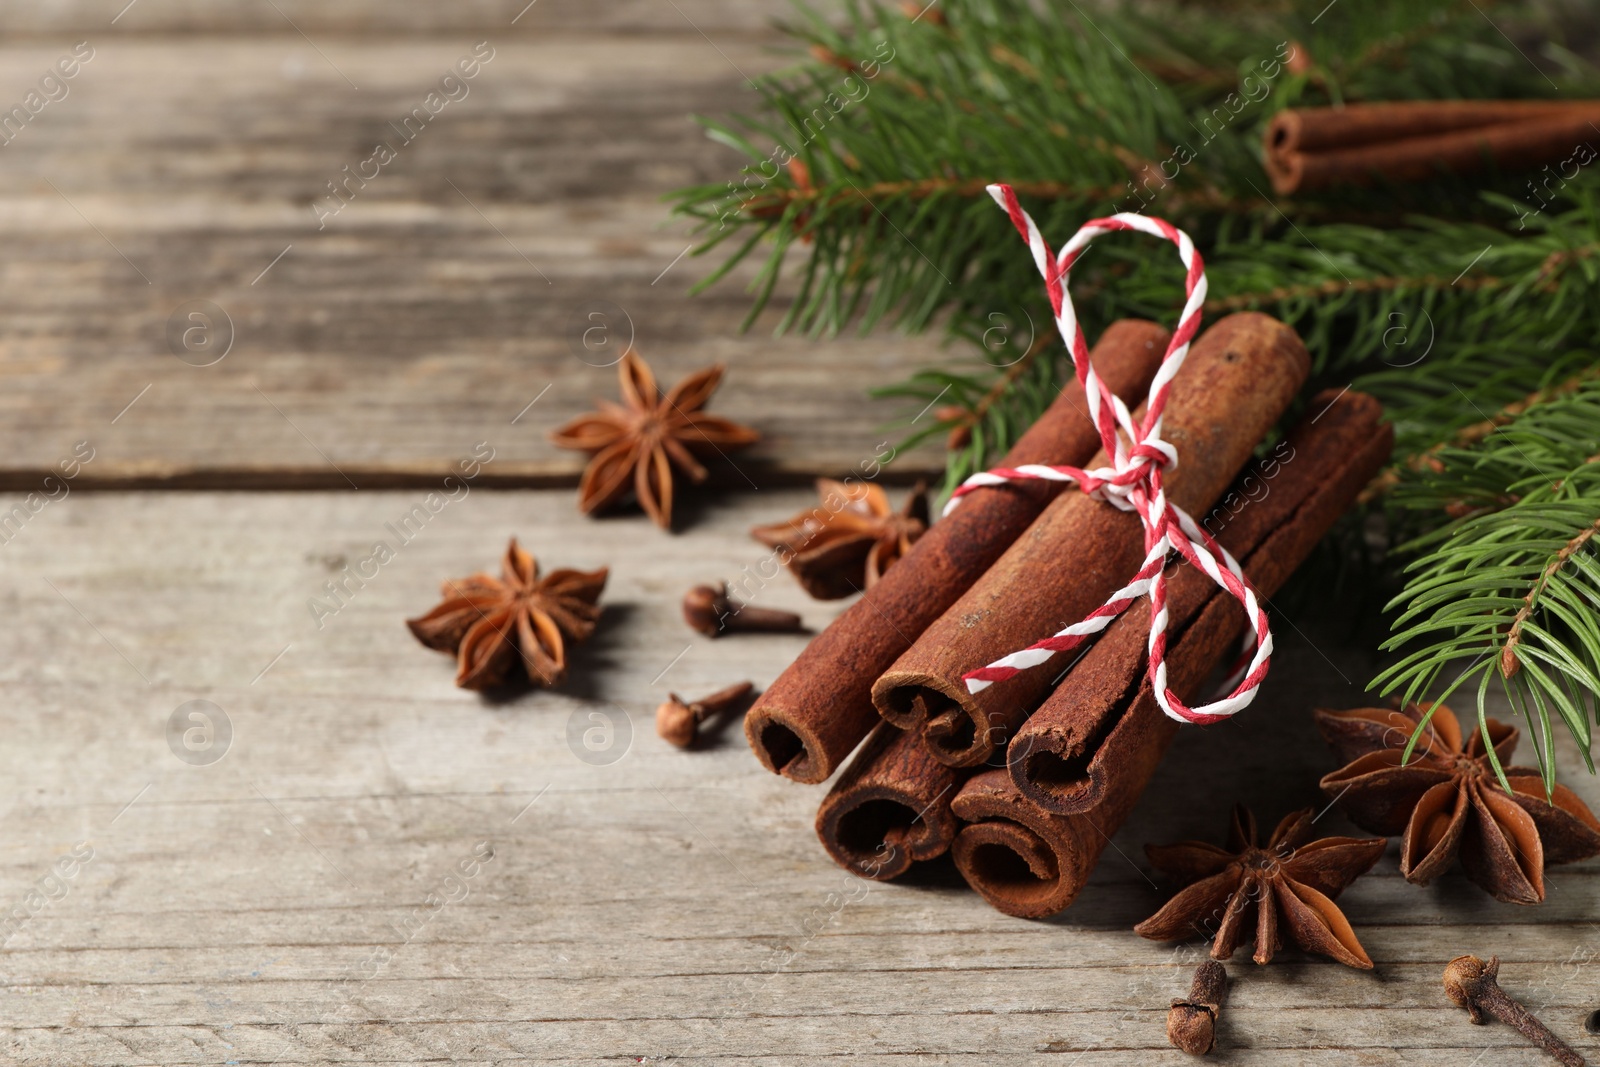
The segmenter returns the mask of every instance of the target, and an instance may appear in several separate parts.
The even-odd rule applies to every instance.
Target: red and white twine
[[[945,510],[948,515],[971,490],[1021,479],[1073,482],[1091,496],[1138,515],[1144,530],[1146,557],[1132,580],[1084,619],[1043,640],[962,676],[973,694],[1073,648],[1100,631],[1144,594],[1150,597],[1149,669],[1156,699],[1168,717],[1187,722],[1210,723],[1230,716],[1252,702],[1268,669],[1273,644],[1268,620],[1238,562],[1177,506],[1168,502],[1163,489],[1163,471],[1178,464],[1176,448],[1161,438],[1162,418],[1172,380],[1183,364],[1199,325],[1208,287],[1201,258],[1188,235],[1161,219],[1126,212],[1088,222],[1054,257],[1033,219],[1022,209],[1012,188],[998,183],[987,188],[1026,241],[1046,285],[1060,334],[1066,342],[1111,466],[1088,470],[1067,466],[1027,465],[974,474],[956,489]],[[1186,302],[1166,353],[1149,389],[1143,420],[1136,424],[1125,404],[1105,387],[1090,364],[1088,346],[1065,285],[1071,267],[1090,242],[1103,234],[1131,229],[1173,242],[1186,269]],[[1169,551],[1175,551],[1199,568],[1242,604],[1252,627],[1244,652],[1254,652],[1230,694],[1210,704],[1190,709],[1166,686],[1167,617],[1165,565]]]

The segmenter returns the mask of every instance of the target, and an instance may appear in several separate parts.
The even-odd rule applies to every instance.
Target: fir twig
[[[916,19],[869,0],[847,0],[841,22],[803,8],[791,32],[812,58],[760,83],[760,112],[706,123],[709,134],[749,160],[738,181],[680,191],[676,210],[701,224],[700,254],[725,250],[702,287],[755,259],[750,320],[781,290],[787,305],[777,329],[822,333],[892,324],[983,344],[995,320],[1050,322],[1042,287],[1006,219],[983,194],[991,180],[1012,183],[1045,233],[1058,244],[1087,219],[1126,209],[1157,214],[1188,230],[1207,260],[1212,314],[1257,308],[1294,326],[1314,357],[1310,389],[1351,386],[1378,397],[1396,429],[1396,468],[1372,488],[1406,545],[1390,558],[1412,560],[1391,647],[1402,656],[1378,681],[1412,699],[1475,685],[1481,717],[1496,678],[1527,721],[1548,784],[1553,778],[1551,716],[1559,717],[1587,753],[1600,676],[1600,537],[1600,395],[1592,342],[1600,327],[1600,165],[1530,183],[1524,175],[1450,178],[1379,189],[1336,188],[1293,199],[1273,198],[1260,159],[1260,134],[1276,109],[1367,100],[1600,96],[1596,73],[1552,44],[1531,61],[1500,29],[1534,24],[1538,9],[1524,0],[1497,2],[1489,20],[1475,0],[1343,0],[1328,18],[1276,0],[1232,0],[1223,18],[1209,5],[1167,0],[1093,6],[1070,0],[942,0],[939,19]],[[961,412],[914,431],[908,444],[957,425],[971,438],[948,452],[947,486],[992,463],[1056,396],[1070,366],[1035,337],[1017,363],[930,368],[880,393]],[[1116,235],[1075,266],[1070,292],[1091,338],[1121,316],[1169,320],[1182,302],[1182,271],[1139,237]],[[1341,527],[1350,556],[1364,548],[1354,520]]]
[[[1405,591],[1390,606],[1403,608],[1386,648],[1403,654],[1372,683],[1384,693],[1400,692],[1407,701],[1435,693],[1441,701],[1458,687],[1477,682],[1479,718],[1485,717],[1489,681],[1499,679],[1528,723],[1548,789],[1554,782],[1550,728],[1553,711],[1576,739],[1592,772],[1591,727],[1600,709],[1600,562],[1593,539],[1600,526],[1600,455],[1596,454],[1595,428],[1600,425],[1600,383],[1590,382],[1567,394],[1534,406],[1513,422],[1490,433],[1475,447],[1438,449],[1424,469],[1406,473],[1391,497],[1395,506],[1436,522],[1442,501],[1477,503],[1473,513],[1438,527],[1399,549],[1414,557]]]

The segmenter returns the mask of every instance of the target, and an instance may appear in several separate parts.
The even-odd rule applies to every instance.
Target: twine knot
[[[1024,238],[1045,281],[1060,334],[1067,345],[1110,465],[1092,469],[1034,464],[975,473],[953,492],[946,515],[972,490],[1025,478],[1072,483],[1094,498],[1138,515],[1144,532],[1146,558],[1131,581],[1082,620],[1030,646],[962,676],[972,694],[1038,665],[1098,633],[1141,596],[1150,597],[1149,672],[1157,702],[1168,716],[1185,722],[1210,723],[1232,715],[1253,701],[1268,668],[1273,643],[1268,622],[1240,565],[1180,508],[1167,501],[1163,484],[1165,472],[1178,466],[1178,450],[1161,436],[1162,418],[1171,381],[1181,367],[1199,326],[1207,289],[1203,263],[1188,235],[1161,219],[1126,212],[1086,223],[1058,255],[1052,255],[1034,221],[1021,207],[1011,186],[990,184],[988,190]],[[1173,242],[1186,268],[1186,303],[1147,397],[1143,419],[1136,422],[1126,405],[1103,384],[1090,364],[1087,343],[1064,284],[1073,264],[1094,237],[1123,230],[1140,231]],[[1252,627],[1240,659],[1249,661],[1228,683],[1233,692],[1209,705],[1190,709],[1167,687],[1165,566],[1173,550],[1198,567],[1243,605]]]

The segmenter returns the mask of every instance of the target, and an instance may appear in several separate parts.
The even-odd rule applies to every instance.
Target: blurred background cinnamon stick
[[[1532,168],[1565,160],[1591,142],[1600,143],[1600,100],[1551,101],[1417,101],[1350,105],[1336,108],[1288,109],[1277,114],[1264,134],[1264,162],[1276,192],[1287,195],[1342,185],[1413,182],[1436,177],[1442,172],[1464,175],[1494,167],[1504,170]]]

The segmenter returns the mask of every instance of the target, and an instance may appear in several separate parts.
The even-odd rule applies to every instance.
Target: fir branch
[[[1406,458],[1403,464],[1386,469],[1363,490],[1359,503],[1364,506],[1382,497],[1401,483],[1401,471],[1441,470],[1438,454],[1448,448],[1462,449],[1481,441],[1496,430],[1509,424],[1532,407],[1573,393],[1586,383],[1600,376],[1600,364],[1594,364],[1553,386],[1536,390],[1514,402],[1507,404],[1492,416],[1462,427],[1447,440]],[[1461,518],[1473,513],[1482,505],[1473,505],[1463,498],[1458,497],[1435,501],[1437,509],[1453,518]],[[1518,497],[1504,493],[1498,493],[1490,498],[1493,507],[1517,502]],[[1585,352],[1580,358],[1589,359]]]
[[[1485,716],[1490,682],[1500,681],[1527,722],[1547,788],[1553,783],[1551,713],[1555,714],[1577,742],[1592,773],[1590,746],[1600,701],[1600,560],[1593,539],[1600,528],[1600,454],[1596,454],[1595,427],[1600,424],[1600,383],[1588,382],[1571,392],[1532,407],[1514,421],[1489,433],[1475,448],[1440,448],[1423,469],[1406,473],[1391,502],[1436,523],[1441,499],[1476,500],[1486,505],[1399,548],[1414,557],[1405,589],[1390,606],[1403,608],[1384,647],[1403,654],[1372,682],[1384,695],[1399,691],[1407,702],[1437,692],[1440,701],[1464,685],[1476,684],[1480,720]]]
[[[904,199],[915,200],[941,196],[970,200],[987,199],[987,187],[1007,179],[997,176],[976,179],[939,177],[899,181],[885,181],[846,190],[822,190],[812,187],[781,188],[752,198],[744,204],[744,211],[753,219],[781,218],[792,204],[801,212],[818,207],[830,207],[857,202],[864,208]],[[1044,199],[1111,199],[1126,191],[1111,186],[1095,187],[1048,181],[1009,181],[1020,196]],[[1175,194],[1171,202],[1181,209],[1196,207],[1241,211],[1265,207],[1265,200],[1229,200],[1213,189],[1199,189],[1192,192]]]
[[[1517,654],[1518,647],[1522,642],[1525,628],[1534,614],[1536,601],[1546,593],[1552,580],[1573,558],[1576,553],[1581,552],[1596,533],[1600,531],[1600,516],[1591,525],[1566,542],[1547,566],[1538,580],[1525,596],[1523,604],[1512,621],[1501,649],[1500,668],[1503,677],[1511,678],[1521,669],[1522,663]],[[1598,455],[1585,462],[1592,463],[1600,459]]]
[[[1014,184],[1047,234],[1067,234],[1086,218],[1121,208],[1153,210],[1189,229],[1208,257],[1214,312],[1256,308],[1283,319],[1300,331],[1317,362],[1317,385],[1351,383],[1379,395],[1395,418],[1401,455],[1428,448],[1477,418],[1578,369],[1568,340],[1600,328],[1592,260],[1600,233],[1585,206],[1540,215],[1504,197],[1490,204],[1465,182],[1423,184],[1410,197],[1432,215],[1381,228],[1324,221],[1329,212],[1360,218],[1392,209],[1397,190],[1273,204],[1257,158],[1261,125],[1277,105],[1390,95],[1538,95],[1550,87],[1472,6],[1456,0],[1341,0],[1338,16],[1309,24],[1288,12],[1261,9],[1235,21],[1167,9],[1095,11],[1093,22],[1064,0],[1042,13],[1013,0],[952,0],[945,27],[922,25],[872,4],[854,4],[842,30],[814,17],[795,32],[823,62],[761,83],[768,114],[711,128],[754,160],[741,188],[704,187],[679,193],[679,210],[702,220],[710,247],[736,236],[745,238],[705,285],[766,243],[751,319],[775,288],[795,242],[810,242],[796,294],[778,328],[833,332],[853,322],[864,331],[886,320],[915,331],[941,320],[952,336],[978,336],[993,313],[1047,319],[1038,279],[983,187],[999,178]],[[1123,315],[1166,318],[1181,302],[1181,275],[1165,257],[1108,240],[1074,271],[1073,293],[1090,334]],[[1173,69],[1274,72],[1270,94],[1258,105],[1238,98],[1238,85],[1169,84],[1150,75],[1151,63]],[[1272,58],[1292,38],[1327,82],[1289,73]],[[1037,414],[1022,395],[988,409],[1023,422]],[[1423,366],[1409,365],[1423,343],[1397,344],[1425,330],[1438,335]],[[849,73],[854,100],[835,111],[843,85],[818,71]],[[1169,180],[1177,147],[1187,141],[1198,155]],[[998,420],[980,440],[1010,438]],[[952,472],[968,466],[964,450],[951,456]],[[1387,63],[1399,54],[1412,59],[1397,74]],[[1522,10],[1501,4],[1497,21]],[[994,382],[968,380],[968,394]],[[972,468],[994,457],[974,453]]]
[[[1600,96],[1596,73],[1553,45],[1536,68],[1507,36],[1537,22],[1532,4],[1481,0],[1345,0],[1325,19],[1273,0],[1233,0],[1228,18],[1181,0],[1094,6],[1092,19],[1075,0],[944,0],[941,20],[912,21],[869,0],[851,0],[842,26],[805,10],[794,34],[814,59],[760,85],[761,113],[706,123],[711,134],[749,159],[740,182],[681,191],[676,210],[700,222],[705,251],[733,242],[704,287],[747,257],[759,257],[751,319],[793,269],[796,284],[779,328],[824,333],[891,323],[912,331],[934,326],[981,346],[993,317],[1052,321],[1040,284],[1007,221],[983,193],[992,180],[1012,183],[1045,233],[1059,244],[1086,219],[1128,209],[1159,214],[1189,232],[1207,260],[1212,313],[1259,308],[1296,328],[1314,358],[1311,389],[1352,386],[1377,396],[1395,426],[1397,467],[1373,487],[1412,561],[1389,648],[1402,656],[1374,683],[1412,699],[1475,684],[1482,719],[1491,682],[1500,681],[1528,725],[1547,784],[1553,780],[1551,715],[1559,717],[1587,754],[1600,679],[1600,386],[1593,344],[1600,322],[1600,166],[1536,186],[1523,177],[1449,178],[1379,189],[1337,188],[1275,200],[1259,160],[1261,131],[1275,109],[1359,100]],[[955,428],[946,487],[994,461],[1055,397],[1071,370],[1056,337],[1034,337],[1015,363],[932,368],[882,392],[942,410],[912,440]],[[1120,234],[1101,242],[1073,268],[1072,297],[1090,337],[1121,316],[1169,320],[1182,301],[1182,271],[1139,238]],[[1340,526],[1342,562],[1365,560],[1361,515]],[[1391,576],[1365,571],[1359,585],[1386,585]]]

